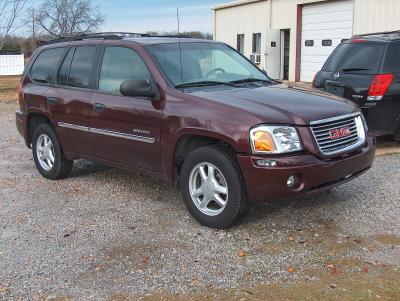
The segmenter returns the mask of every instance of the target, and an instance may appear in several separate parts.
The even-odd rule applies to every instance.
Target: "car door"
[[[95,66],[96,53],[100,50],[99,47],[92,45],[69,48],[60,67],[57,78],[57,85],[49,88],[46,93],[49,106],[49,110],[57,123],[57,131],[63,146],[65,152],[90,155],[93,154],[93,148],[86,142],[90,139],[89,126],[89,116],[92,110],[90,99],[92,92],[91,79]]]
[[[129,97],[121,95],[120,90],[121,83],[127,80],[143,80],[152,81],[152,75],[140,55],[132,48],[113,46],[105,46],[103,50],[102,59],[98,69],[98,76],[97,89],[93,91],[91,98],[92,107],[91,120],[92,141],[96,157],[111,161],[134,166],[147,170],[157,172],[161,171],[160,154],[160,137],[162,112],[158,105],[158,101],[145,97]]]

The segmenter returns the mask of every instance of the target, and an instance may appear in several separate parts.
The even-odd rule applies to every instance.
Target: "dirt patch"
[[[269,284],[252,287],[226,290],[216,290],[211,288],[207,292],[191,294],[149,294],[143,297],[125,295],[120,293],[112,293],[107,300],[144,300],[148,301],[159,300],[261,300],[286,300],[284,301],[304,300],[397,300],[400,293],[400,288],[398,280],[399,275],[399,271],[392,267],[386,267],[374,270],[371,274],[361,271],[356,275],[352,274],[339,276],[333,275],[322,277],[320,281],[314,281],[300,282],[293,285],[289,283],[277,284]]]
[[[0,101],[3,102],[10,102],[17,101],[18,99],[18,84],[20,80],[20,76],[0,76]]]

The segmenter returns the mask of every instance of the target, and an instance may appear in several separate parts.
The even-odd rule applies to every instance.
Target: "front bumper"
[[[375,139],[369,135],[363,148],[353,153],[336,158],[324,160],[318,158],[311,154],[297,155],[299,156],[275,157],[267,158],[263,157],[239,155],[238,159],[246,185],[248,201],[259,203],[303,197],[309,195],[317,194],[323,191],[348,181],[360,175],[368,170],[372,165],[375,155]],[[258,167],[255,162],[259,159],[269,159],[277,161],[277,167]],[[295,188],[291,189],[287,186],[287,180],[292,175],[296,175],[301,181]]]

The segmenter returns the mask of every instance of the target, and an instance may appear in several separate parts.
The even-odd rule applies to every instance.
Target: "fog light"
[[[262,167],[275,167],[277,166],[277,162],[274,160],[258,159],[260,160],[256,160],[256,162],[257,166]]]
[[[294,175],[291,175],[287,180],[287,185],[289,188],[293,188],[295,184],[296,180],[295,182],[295,178]]]

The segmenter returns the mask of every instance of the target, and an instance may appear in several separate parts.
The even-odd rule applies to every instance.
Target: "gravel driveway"
[[[360,299],[400,300],[400,155],[378,157],[374,166],[367,174],[320,197],[254,207],[240,226],[224,231],[217,231],[199,226],[187,213],[178,192],[159,181],[138,174],[110,168],[86,161],[76,162],[71,177],[58,181],[48,181],[41,177],[35,169],[30,150],[25,147],[14,126],[14,105],[0,104],[0,300],[141,300],[175,299],[186,300],[216,299],[223,300],[289,300],[306,299],[343,300]]]

